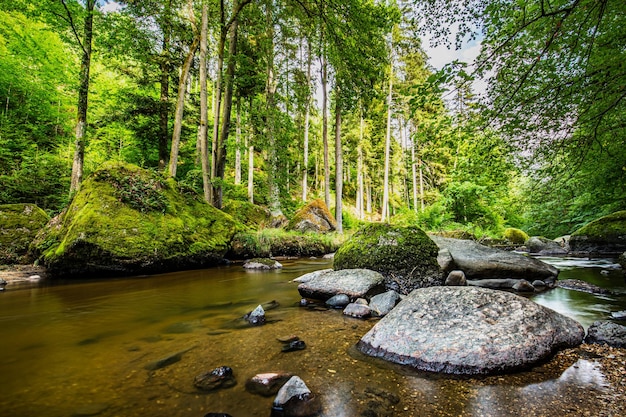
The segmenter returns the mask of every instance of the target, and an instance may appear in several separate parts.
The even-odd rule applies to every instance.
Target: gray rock
[[[328,273],[333,271],[333,269],[328,268],[330,269],[326,269],[314,271],[303,275],[299,277],[294,279],[293,282],[301,283],[309,281],[322,275],[324,275]]]
[[[603,217],[602,217],[591,222],[576,231],[571,235],[569,243],[572,252],[577,253],[589,253],[618,256],[626,250],[626,211],[619,211]]]
[[[494,289],[511,289],[521,280],[515,279],[511,279],[503,278],[501,279],[489,279],[471,280],[467,280],[467,285],[485,288]]]
[[[272,410],[271,417],[302,417],[313,416],[320,412],[321,408],[321,403],[318,397],[311,392],[302,379],[297,376],[293,376],[280,388],[274,400]]]
[[[577,291],[601,295],[613,293],[609,290],[587,282],[581,280],[573,279],[558,280],[556,285],[560,288]]]
[[[463,286],[467,285],[467,280],[465,275],[463,271],[459,270],[452,270],[448,275],[446,279],[445,284],[447,286]]]
[[[437,244],[440,249],[448,249],[453,259],[454,269],[460,269],[464,272],[468,280],[486,278],[511,278],[532,280],[558,276],[558,269],[539,260],[516,253],[488,247],[473,241],[447,238],[431,235],[431,239]]]
[[[244,318],[246,320],[253,326],[257,326],[265,324],[266,320],[265,312],[262,306],[258,305],[253,311],[245,315]]]
[[[624,311],[613,312],[612,311],[611,316],[613,319],[620,320],[626,320],[626,310],[622,310]]]
[[[441,269],[442,270],[447,272],[453,270],[454,266],[454,261],[451,254],[449,250],[445,248],[439,250],[437,257],[437,261]]]
[[[372,314],[376,316],[384,316],[390,312],[393,309],[400,299],[399,295],[394,291],[392,290],[387,292],[373,296],[370,301],[369,306],[372,311]]]
[[[345,269],[347,270],[333,271],[318,276],[298,285],[298,291],[302,297],[325,300],[337,294],[345,294],[352,299],[363,297],[371,293],[376,293],[383,286],[384,278],[380,273],[374,271],[363,269]]]
[[[334,308],[343,308],[349,304],[350,302],[350,298],[345,294],[338,294],[325,301],[327,306]]]
[[[282,372],[269,372],[255,375],[247,381],[245,387],[248,392],[264,396],[271,396],[276,394],[279,390],[293,375],[289,373],[280,371]]]
[[[204,391],[212,391],[221,388],[229,388],[237,384],[231,368],[227,366],[222,366],[198,375],[194,379],[194,386]]]
[[[529,238],[526,244],[528,251],[531,253],[543,255],[562,255],[567,254],[568,251],[562,247],[559,243],[541,236],[534,236]]]
[[[596,321],[589,327],[587,335],[585,339],[585,343],[604,344],[614,347],[621,348],[626,348],[626,326],[608,321]]]
[[[524,279],[520,279],[522,280],[518,280],[518,282],[513,285],[512,289],[518,292],[535,292],[535,288],[531,283]]]
[[[584,338],[584,329],[579,323],[523,297],[508,292],[472,287],[433,287],[415,290],[369,331],[359,342],[357,348],[363,353],[421,370],[454,374],[487,374],[502,373],[523,368],[545,359],[561,348],[577,346]]]
[[[537,289],[541,289],[545,287],[546,287],[546,283],[544,281],[540,280],[534,280],[531,285]]]
[[[353,303],[349,303],[343,311],[343,314],[352,317],[362,319],[366,318],[371,316],[371,310],[369,306],[361,304]]]
[[[246,261],[243,265],[243,269],[258,270],[269,270],[280,269],[284,266],[281,263],[275,260],[267,258],[254,258]]]
[[[368,301],[366,299],[362,298],[359,298],[354,301],[356,304],[367,305],[365,306],[369,305]]]

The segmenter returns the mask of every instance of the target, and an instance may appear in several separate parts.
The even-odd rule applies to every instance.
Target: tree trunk
[[[418,206],[417,202],[418,198],[417,181],[417,163],[415,153],[415,140],[414,138],[411,147],[411,156],[412,178],[413,202],[413,208],[416,213],[418,210]],[[421,180],[421,175],[420,178]]]
[[[267,67],[266,71],[267,78],[266,87],[267,105],[266,110],[267,120],[266,125],[269,148],[269,170],[268,174],[269,204],[271,213],[274,218],[282,215],[280,199],[280,191],[278,183],[278,168],[277,147],[275,133],[275,116],[276,112],[275,95],[277,86],[274,74],[274,33],[272,4],[268,1],[266,16],[267,37],[270,41],[269,48],[267,52]]]
[[[230,26],[229,49],[229,56],[226,75],[224,103],[222,117],[222,124],[220,129],[216,157],[214,162],[216,178],[218,179],[217,184],[213,183],[213,204],[217,209],[222,209],[223,192],[222,183],[224,179],[227,151],[227,142],[230,131],[232,105],[233,97],[233,90],[235,74],[236,52],[238,22],[235,18]]]
[[[208,155],[208,138],[207,134],[208,116],[207,78],[206,64],[207,58],[208,12],[207,3],[203,1],[202,6],[200,52],[200,75],[200,125],[198,137],[201,151],[200,153],[202,170],[203,186],[203,192],[205,201],[210,203],[210,169]]]
[[[235,174],[234,183],[238,186],[241,182],[241,136],[242,132],[241,125],[241,98],[237,96],[236,107],[236,138],[235,161]]]
[[[302,190],[302,200],[305,204],[307,200],[308,184],[309,140],[310,107],[311,105],[311,97],[307,97],[307,101],[305,105],[304,132],[303,167]],[[312,57],[310,41],[309,39],[308,44],[307,71],[306,82],[309,89],[311,85],[311,77]]]
[[[325,204],[330,208],[330,176],[329,157],[328,132],[327,85],[327,64],[326,57],[322,56],[321,74],[322,82],[322,112],[323,120],[322,133],[323,141],[324,163],[324,196]]]
[[[86,3],[86,16],[84,22],[84,30],[82,46],[83,50],[80,72],[80,80],[77,110],[77,122],[75,136],[75,149],[72,168],[70,188],[70,193],[74,192],[78,190],[82,181],[84,160],[85,144],[85,136],[87,121],[88,99],[90,76],[90,66],[92,49],[93,29],[93,19],[96,0],[88,0]]]
[[[335,191],[335,216],[337,224],[337,233],[343,233],[342,220],[342,202],[343,180],[343,156],[341,138],[341,111],[340,98],[336,97],[335,116],[335,180],[336,184]],[[337,95],[339,95],[338,88],[337,90]]]
[[[162,44],[162,49],[160,59],[160,86],[159,109],[159,159],[158,166],[160,170],[165,169],[168,162],[168,144],[169,134],[168,130],[169,112],[169,90],[170,68],[170,60],[169,51],[171,39],[171,0],[169,0],[166,5],[163,17],[164,21],[162,28],[163,35]]]
[[[169,173],[170,177],[175,177],[176,175],[181,132],[184,109],[184,104],[186,92],[186,86],[194,56],[199,44],[199,37],[196,33],[190,46],[182,68],[178,87],[177,100],[173,130],[169,166]],[[195,20],[192,7],[189,7],[190,20]]]
[[[385,141],[385,154],[384,177],[383,191],[382,212],[382,221],[384,222],[389,220],[389,215],[388,211],[389,207],[389,181],[390,159],[391,137],[391,127],[392,105],[393,77],[393,62],[390,67],[389,87],[387,105],[387,125]]]

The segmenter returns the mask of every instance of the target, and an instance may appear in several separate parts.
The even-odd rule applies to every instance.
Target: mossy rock
[[[245,259],[259,257],[283,256],[298,257],[312,257],[321,256],[336,251],[339,246],[335,239],[328,239],[321,235],[308,233],[302,234],[295,232],[284,232],[276,234],[266,235],[261,232],[242,231],[236,234],[231,243],[231,247],[227,256],[231,259]]]
[[[404,227],[382,224],[370,224],[357,231],[336,253],[334,259],[334,270],[360,268],[373,270],[382,274],[385,278],[385,285],[387,289],[392,289],[400,293],[407,294],[414,289],[439,285],[443,285],[444,281],[443,273],[437,263],[438,247],[420,228],[412,226]]]
[[[508,228],[504,230],[503,237],[508,241],[514,244],[522,245],[529,239],[529,235],[521,229],[513,228]]]
[[[301,232],[307,232],[324,233],[336,230],[337,226],[336,220],[322,199],[316,199],[311,202],[296,212],[293,219],[289,223],[286,228],[288,230],[293,230]]]
[[[626,211],[619,211],[593,221],[574,232],[571,236],[570,241],[570,249],[574,252],[584,252],[602,254],[611,254],[615,255],[623,253],[626,249]]]
[[[29,263],[33,260],[28,254],[28,250],[31,243],[37,234],[49,221],[49,217],[44,211],[34,204],[6,204],[0,206],[0,264],[22,264]]]
[[[232,217],[204,202],[199,196],[181,193],[174,179],[166,179],[153,172],[129,164],[107,164],[84,181],[68,208],[57,218],[53,219],[38,236],[33,247],[52,276],[101,275],[127,275],[160,272],[208,266],[221,262],[236,231],[241,228]]]
[[[222,211],[230,215],[239,222],[253,229],[258,229],[270,223],[271,219],[271,214],[269,209],[245,201],[229,200],[223,206]]]

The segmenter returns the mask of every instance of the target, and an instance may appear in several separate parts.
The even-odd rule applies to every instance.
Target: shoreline
[[[31,265],[0,265],[0,279],[4,279],[7,283],[36,282],[46,278],[47,272],[45,267],[29,264]]]

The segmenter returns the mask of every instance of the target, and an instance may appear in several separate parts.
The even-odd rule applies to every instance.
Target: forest
[[[552,238],[570,233],[591,220],[626,207],[626,4],[620,0],[469,0],[459,3],[441,0],[389,1],[367,0],[133,0],[112,2],[101,0],[0,0],[0,203],[34,203],[53,216],[66,207],[83,180],[105,162],[120,161],[151,169],[194,190],[218,209],[228,200],[249,201],[288,217],[308,201],[319,197],[333,210],[341,230],[355,227],[364,220],[418,225],[426,230],[461,230],[478,237],[499,237],[507,226]],[[469,40],[480,41],[481,53],[473,64],[456,61],[439,70],[429,66],[424,37],[456,49]]]

